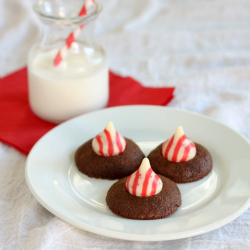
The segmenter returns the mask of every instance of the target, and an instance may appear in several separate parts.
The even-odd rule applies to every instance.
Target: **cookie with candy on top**
[[[85,174],[90,177],[106,179],[119,179],[128,176],[138,169],[140,165],[143,158],[145,157],[143,153],[136,143],[129,139],[124,137],[116,131],[112,122],[108,122],[105,129],[100,133],[93,138],[86,142],[78,148],[75,154],[75,162],[77,167],[79,171]]]
[[[189,138],[187,138],[182,127],[178,126],[176,130],[174,135],[163,143],[156,147],[148,156],[153,170],[157,173],[167,177],[175,182],[180,183],[184,183],[193,182],[201,179],[206,176],[211,172],[213,163],[212,158],[210,154],[206,148],[201,145],[197,143],[193,143]]]
[[[148,158],[144,158],[138,170],[128,177],[122,178],[112,185],[109,190],[106,197],[106,202],[110,210],[117,215],[131,219],[148,220],[164,218],[176,212],[181,205],[181,195],[176,183],[165,177],[164,176],[155,174],[150,165]]]

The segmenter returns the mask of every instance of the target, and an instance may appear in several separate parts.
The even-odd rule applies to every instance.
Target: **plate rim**
[[[26,160],[25,167],[25,176],[26,182],[32,194],[39,203],[50,212],[59,218],[68,223],[79,228],[98,235],[125,240],[140,241],[148,241],[152,242],[157,241],[165,241],[172,240],[181,239],[189,237],[193,237],[199,235],[210,232],[223,226],[234,220],[247,210],[250,206],[250,196],[242,206],[233,213],[223,219],[208,225],[199,228],[199,230],[195,229],[188,231],[170,234],[145,235],[133,234],[121,232],[112,231],[96,227],[79,222],[71,218],[69,218],[59,211],[58,211],[51,206],[38,195],[32,185],[29,175],[29,159],[31,158],[32,152],[36,150],[36,146],[47,136],[52,133],[60,127],[65,125],[66,123],[70,123],[74,120],[78,119],[81,117],[91,115],[95,113],[101,112],[112,109],[122,109],[140,107],[166,109],[173,111],[181,112],[186,113],[207,119],[220,125],[225,127],[233,132],[242,139],[250,146],[250,141],[234,129],[221,122],[202,114],[196,113],[191,111],[175,108],[163,106],[151,105],[125,105],[121,106],[111,107],[81,115],[64,122],[55,127],[43,135],[34,145],[28,155]]]

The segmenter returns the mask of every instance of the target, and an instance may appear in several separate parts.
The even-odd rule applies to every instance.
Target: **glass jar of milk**
[[[102,47],[92,39],[93,21],[99,14],[101,10],[101,5],[93,1],[73,0],[41,0],[34,4],[34,9],[36,13],[42,21],[44,28],[44,34],[40,43],[33,46],[29,53],[28,62],[28,72],[29,100],[31,108],[35,114],[41,118],[52,122],[59,123],[84,113],[99,109],[105,107],[108,101],[109,93],[108,66],[108,59]],[[79,12],[86,7],[87,13],[79,16]],[[57,65],[55,65],[55,58],[57,58]]]

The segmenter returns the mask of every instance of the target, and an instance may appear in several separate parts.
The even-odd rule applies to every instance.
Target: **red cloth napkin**
[[[27,67],[5,77],[0,80],[0,140],[4,143],[15,148],[26,156],[38,139],[51,129],[57,125],[43,120],[37,117],[31,110],[29,106],[28,100],[27,69]],[[109,107],[122,105],[143,104],[162,105],[164,106],[172,100],[174,88],[151,88],[143,87],[140,83],[129,77],[124,78],[116,75],[110,72],[110,98],[107,106]]]

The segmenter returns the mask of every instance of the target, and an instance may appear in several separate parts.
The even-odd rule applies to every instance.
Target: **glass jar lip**
[[[98,14],[102,11],[102,4],[100,3],[95,2],[93,3],[95,7],[94,11],[93,11],[89,14],[79,16],[71,17],[67,16],[65,17],[61,17],[47,14],[41,11],[42,10],[38,7],[45,1],[43,0],[41,0],[34,3],[33,8],[34,12],[40,17],[53,21],[58,21],[62,22],[66,24],[75,24],[79,25],[87,22],[91,20],[96,18]]]

